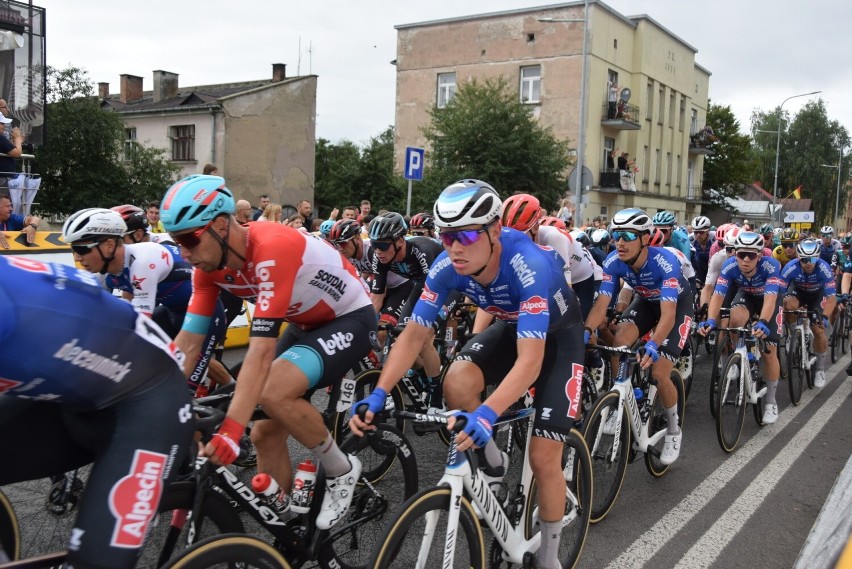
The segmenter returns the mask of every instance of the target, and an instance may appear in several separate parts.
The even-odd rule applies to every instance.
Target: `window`
[[[605,137],[604,140],[604,149],[603,147],[604,154],[603,159],[601,163],[606,165],[605,172],[611,172],[615,170],[615,160],[612,155],[615,147],[615,141],[613,138]]]
[[[644,146],[643,165],[643,181],[648,181],[650,177],[650,152],[648,146]]]
[[[135,127],[125,128],[124,131],[123,156],[123,161],[129,161],[131,158],[136,145],[137,131]]]
[[[539,103],[541,94],[541,65],[529,66],[521,67],[520,86],[520,101],[523,103]]]
[[[445,108],[447,104],[451,101],[455,94],[456,88],[456,76],[455,71],[451,73],[442,73],[438,74],[438,81],[437,104],[437,108]]]
[[[670,152],[666,154],[666,168],[667,166],[666,175],[666,183],[671,186],[672,176],[672,156]]]
[[[680,102],[679,127],[679,130],[682,132],[684,129],[685,113],[686,97],[681,95]]]
[[[658,105],[659,103],[658,116],[658,124],[663,125],[663,120],[665,104],[665,87],[661,85],[659,89],[659,98]]]
[[[698,113],[697,109],[692,109],[691,114],[690,135],[698,133],[697,122],[698,118]]]
[[[675,174],[676,188],[680,188],[682,176],[682,156],[678,154],[677,157],[677,171],[676,169]]]
[[[170,127],[171,153],[173,161],[195,161],[195,125],[179,125]]]
[[[674,91],[671,91],[669,99],[669,127],[673,129],[675,124],[674,115],[676,106],[675,103],[675,95]]]
[[[647,93],[646,95],[647,99],[646,108],[647,109],[646,120],[651,121],[652,119],[653,89],[653,82],[649,81],[647,85]]]
[[[661,151],[662,150],[658,149],[656,151],[655,175],[654,180],[656,184],[659,184],[661,179],[662,164]]]

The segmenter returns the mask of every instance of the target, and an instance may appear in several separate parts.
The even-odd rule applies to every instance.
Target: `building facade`
[[[101,106],[119,113],[125,124],[125,152],[130,152],[135,144],[166,149],[166,158],[180,165],[184,175],[201,173],[205,163],[214,164],[236,196],[255,204],[260,194],[268,194],[273,202],[294,205],[304,198],[313,202],[317,77],[313,75],[287,78],[285,64],[274,64],[272,78],[264,80],[180,88],[178,74],[160,70],[153,71],[153,90],[143,91],[143,77],[121,74],[119,94],[109,94],[109,83],[98,83]]]
[[[430,109],[447,105],[459,84],[472,79],[482,80],[503,75],[518,89],[519,100],[560,139],[568,140],[576,159],[579,141],[583,141],[583,161],[591,175],[582,179],[586,190],[580,207],[584,220],[603,215],[606,219],[624,207],[641,207],[651,213],[661,210],[675,211],[681,223],[700,213],[703,158],[710,150],[700,137],[707,111],[710,72],[695,62],[696,49],[647,15],[623,16],[602,2],[589,0],[586,97],[584,134],[580,133],[584,47],[584,2],[577,2],[398,26],[395,162],[401,170],[406,146],[425,147],[426,141],[419,129],[428,123]],[[617,159],[625,151],[634,166],[635,192],[622,190]]]

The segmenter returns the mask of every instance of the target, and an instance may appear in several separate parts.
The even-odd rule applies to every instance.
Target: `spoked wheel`
[[[747,364],[743,359],[741,353],[735,352],[730,355],[723,371],[719,378],[719,396],[717,402],[716,429],[718,441],[724,451],[730,453],[735,449],[739,441],[743,427],[746,407],[742,366]]]
[[[715,342],[709,387],[709,399],[711,414],[716,419],[718,407],[719,379],[721,372],[727,361],[728,357],[733,351],[733,345],[730,334],[725,331],[718,331],[715,338]]]
[[[842,351],[843,355],[847,354],[849,350],[850,319],[847,311],[843,310],[840,314],[841,325],[841,335],[840,335]]]
[[[606,393],[599,399],[586,419],[583,434],[589,449],[593,466],[592,470],[594,481],[594,499],[591,506],[591,522],[596,523],[604,519],[611,509],[617,498],[624,481],[631,441],[631,433],[625,407],[621,415],[617,415],[619,395],[618,391],[611,391]]]
[[[664,437],[659,442],[645,453],[645,462],[648,472],[655,477],[663,476],[668,470],[670,465],[665,465],[659,460],[664,444]],[[658,392],[653,405],[649,419],[649,433],[652,434],[667,428],[668,422],[663,404]],[[672,370],[670,378],[677,392],[678,424],[682,431],[685,415],[686,398],[683,380],[677,370]]]
[[[754,418],[758,426],[764,426],[763,417],[765,409],[765,402],[764,397],[759,397],[756,404],[752,406]],[[766,383],[761,376],[755,383],[755,391],[758,392],[766,386]]]
[[[787,354],[786,368],[788,368],[788,384],[791,402],[794,405],[799,405],[802,394],[805,376],[804,369],[802,364],[801,335],[801,330],[796,330],[791,347]]]

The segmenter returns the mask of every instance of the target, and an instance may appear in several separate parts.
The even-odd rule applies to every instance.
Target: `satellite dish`
[[[620,97],[622,101],[626,103],[630,99],[631,95],[631,90],[628,88],[624,88],[621,92]]]

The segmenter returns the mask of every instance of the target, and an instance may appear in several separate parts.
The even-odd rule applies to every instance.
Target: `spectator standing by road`
[[[269,205],[270,201],[268,194],[261,194],[259,197],[259,203],[258,207],[253,208],[252,220],[257,221],[259,217],[263,214],[265,209]]]
[[[160,200],[153,200],[147,205],[146,212],[149,224],[149,230],[153,233],[166,233],[160,220]]]
[[[5,231],[24,231],[28,243],[33,243],[36,231],[41,220],[39,217],[30,215],[25,217],[12,213],[12,205],[11,198],[7,195],[0,195],[0,247],[6,249],[10,248],[6,238]]]

